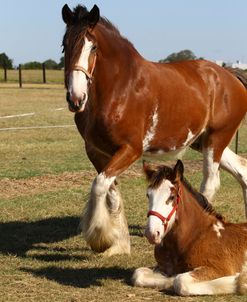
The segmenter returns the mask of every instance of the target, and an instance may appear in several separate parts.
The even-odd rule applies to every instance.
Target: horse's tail
[[[246,89],[247,89],[247,73],[242,70],[237,68],[225,67],[226,71],[227,70],[231,73],[243,84]]]

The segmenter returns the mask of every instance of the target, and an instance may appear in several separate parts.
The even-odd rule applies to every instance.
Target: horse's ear
[[[173,170],[174,171],[174,175],[175,181],[181,180],[183,177],[184,170],[184,166],[181,160],[178,160]]]
[[[95,25],[96,25],[99,20],[100,16],[100,11],[97,5],[94,5],[90,12],[88,13],[87,18],[87,23],[90,28],[93,29]]]
[[[143,160],[143,170],[145,174],[148,181],[150,181],[153,176],[153,175],[155,172],[156,171],[149,166],[151,165],[148,165],[146,161]]]
[[[73,13],[67,4],[65,4],[62,9],[62,17],[64,22],[68,25],[72,23],[73,17]]]

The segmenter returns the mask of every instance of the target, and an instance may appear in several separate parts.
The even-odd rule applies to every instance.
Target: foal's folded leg
[[[132,282],[134,286],[143,287],[153,288],[157,288],[161,290],[171,290],[173,287],[173,282],[175,278],[176,277],[168,277],[156,269],[154,268],[153,268],[142,267],[135,270],[133,275],[132,278]]]
[[[177,294],[182,296],[201,295],[231,294],[236,293],[237,291],[238,278],[239,274],[236,274],[231,276],[217,277],[217,273],[212,268],[202,267],[204,268],[199,268],[189,272],[184,273],[177,275],[174,281],[174,289]],[[216,278],[210,280],[214,274]]]

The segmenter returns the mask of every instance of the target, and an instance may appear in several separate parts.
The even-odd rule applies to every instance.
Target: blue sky
[[[61,43],[65,27],[61,17],[61,8],[66,3],[72,8],[81,3],[91,9],[94,4],[98,5],[102,15],[106,17],[118,27],[121,33],[131,41],[139,52],[147,59],[154,61],[164,58],[170,54],[185,49],[190,49],[197,55],[212,60],[220,59],[229,62],[241,61],[247,63],[247,0],[158,0],[154,1],[138,0],[107,1],[87,0],[81,1],[73,0],[0,0],[0,53],[4,52],[13,60],[15,65],[33,60],[42,62],[50,58],[58,62],[61,56]]]

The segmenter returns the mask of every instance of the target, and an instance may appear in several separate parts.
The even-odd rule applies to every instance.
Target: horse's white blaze
[[[148,189],[149,205],[149,211],[155,211],[162,215],[162,216],[167,217],[173,208],[173,202],[171,201],[167,202],[171,194],[171,188],[175,186],[168,180],[164,180],[158,188],[154,189]],[[158,217],[151,215],[149,216],[147,225],[146,230],[146,235],[150,241],[154,242],[155,244],[159,244],[164,237],[171,228],[175,220],[175,213],[171,218],[168,224],[167,228],[165,233],[164,226],[162,222]]]
[[[213,230],[215,231],[218,238],[222,237],[222,236],[220,231],[226,229],[222,226],[224,225],[219,221],[217,223],[213,225]]]
[[[214,161],[214,153],[213,149],[208,148],[210,149],[205,149],[203,150],[204,158],[204,168],[203,166],[204,172],[203,170],[204,178],[201,187],[201,191],[208,199],[210,201],[212,200],[215,193],[219,187],[220,186],[219,169],[219,163]]]
[[[83,108],[80,109],[83,110],[88,97],[88,81],[86,75],[81,71],[77,70],[73,70],[70,75],[69,80],[69,85],[68,90],[72,99],[75,100],[83,99],[84,101]],[[75,64],[82,67],[86,70],[88,70],[88,63],[91,50],[93,43],[86,38],[88,37],[84,37],[84,42],[78,62]]]
[[[192,277],[190,272],[177,275],[174,281],[174,289],[176,293],[182,296],[197,295],[206,295],[223,294],[227,294],[236,293],[237,281],[239,274],[234,275],[232,276],[228,276],[208,281],[198,281]]]
[[[155,135],[156,127],[158,123],[158,107],[157,105],[152,116],[152,122],[150,127],[146,133],[146,134],[143,141],[143,150],[144,152],[148,150],[150,146],[150,142],[151,142]]]

